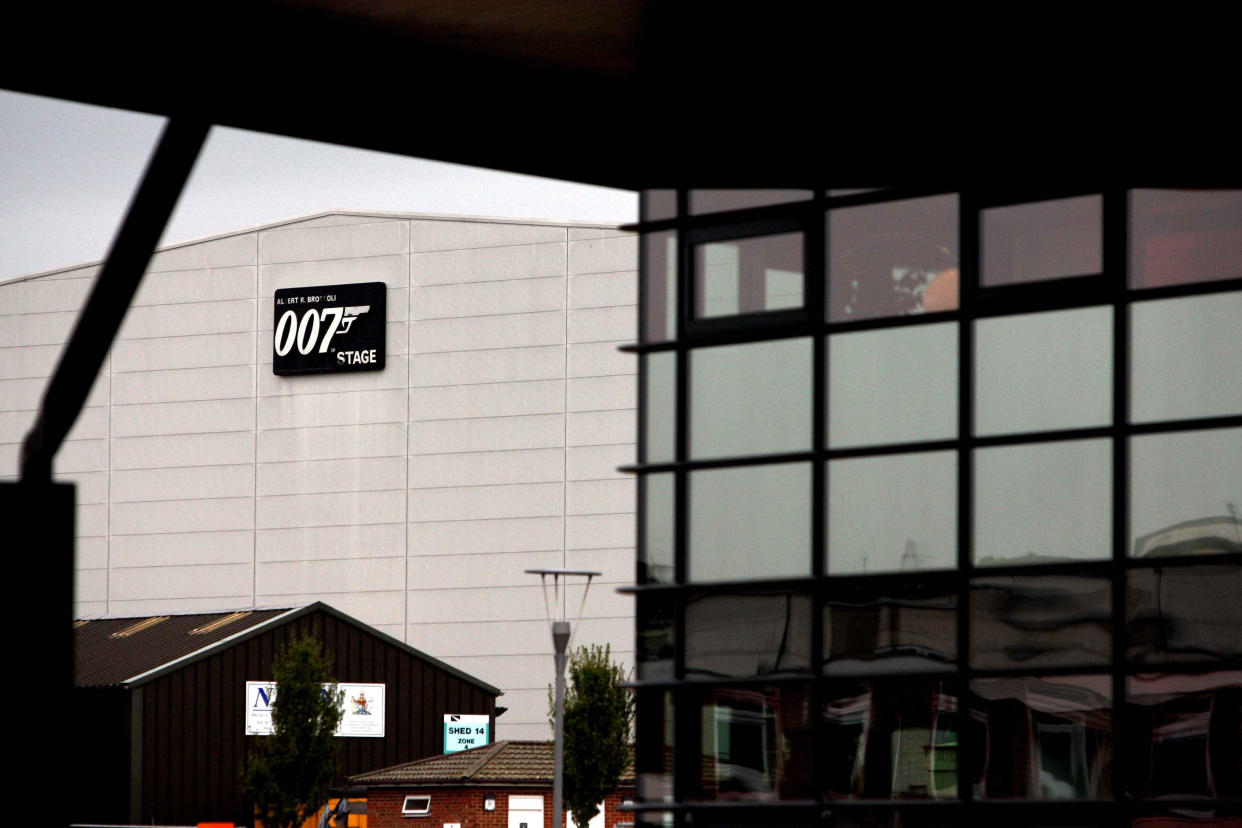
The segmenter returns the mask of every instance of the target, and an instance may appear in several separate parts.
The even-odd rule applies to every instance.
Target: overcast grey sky
[[[329,209],[423,212],[622,223],[637,220],[636,193],[404,157],[230,129],[213,128],[162,242],[171,243]],[[0,90],[0,279],[103,258],[163,124],[163,118],[14,93]]]

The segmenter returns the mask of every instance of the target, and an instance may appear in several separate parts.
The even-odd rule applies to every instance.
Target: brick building
[[[551,828],[553,807],[554,744],[548,741],[504,741],[458,753],[431,757],[350,777],[351,785],[366,787],[368,828],[425,828],[455,825],[465,828]],[[631,815],[619,809],[622,803],[634,797],[634,778],[632,764],[624,771],[617,790],[607,796],[602,810],[587,828],[612,828],[633,823]]]

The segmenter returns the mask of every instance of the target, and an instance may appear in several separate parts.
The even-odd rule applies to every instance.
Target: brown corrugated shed
[[[75,621],[75,680],[71,719],[77,745],[91,754],[95,769],[72,787],[67,810],[72,822],[192,824],[201,821],[228,820],[249,826],[254,819],[241,794],[241,778],[252,741],[266,737],[245,735],[246,681],[271,681],[274,656],[293,636],[314,633],[324,644],[338,682],[385,684],[384,737],[341,737],[341,782],[351,774],[441,754],[444,714],[486,714],[494,718],[499,689],[450,666],[321,602],[298,608],[272,608],[201,614]]]

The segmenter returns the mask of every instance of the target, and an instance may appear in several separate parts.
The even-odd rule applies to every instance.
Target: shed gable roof
[[[301,607],[285,607],[178,615],[91,619],[74,621],[74,686],[132,686],[143,683],[246,639],[314,612],[324,612],[358,628],[370,635],[404,651],[495,696],[504,694],[501,690],[453,667],[320,601]]]

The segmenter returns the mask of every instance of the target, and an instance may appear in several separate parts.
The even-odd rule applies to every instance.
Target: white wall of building
[[[220,610],[321,600],[505,690],[497,738],[546,738],[546,687],[553,677],[542,590],[526,568],[567,566],[604,572],[591,591],[575,643],[607,643],[628,665],[633,659],[633,604],[615,588],[633,580],[635,486],[616,466],[634,462],[636,361],[616,348],[636,337],[637,237],[608,227],[430,216],[331,214],[168,248],[156,255],[79,419],[55,461],[56,477],[78,482],[76,615],[90,617]],[[86,266],[0,283],[0,477],[16,477],[19,450],[52,369],[99,267]],[[370,281],[388,284],[387,362],[384,371],[280,378],[271,372],[273,293],[281,287]]]

